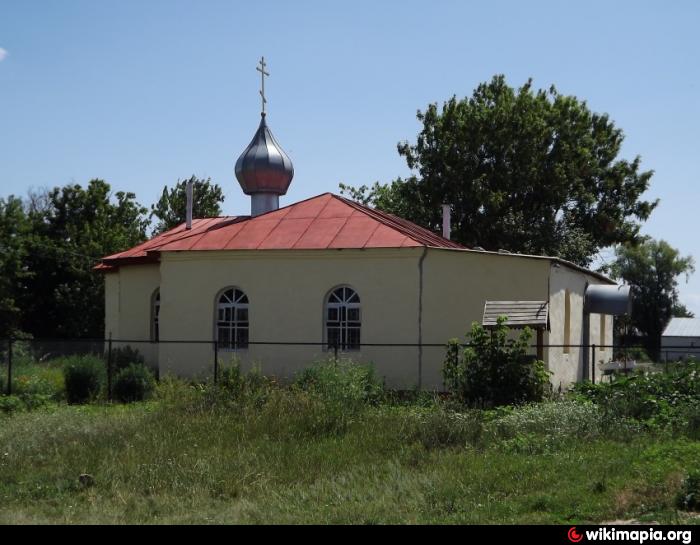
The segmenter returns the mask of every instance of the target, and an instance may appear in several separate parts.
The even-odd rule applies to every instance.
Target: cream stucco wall
[[[420,383],[424,388],[437,389],[442,387],[441,371],[446,340],[453,337],[463,338],[473,321],[481,321],[485,299],[513,300],[518,299],[543,300],[547,299],[549,261],[477,252],[454,251],[416,249],[268,252],[208,252],[163,254],[161,266],[161,340],[190,339],[204,341],[201,345],[160,344],[161,372],[194,375],[211,375],[214,360],[213,345],[215,300],[223,288],[235,286],[243,290],[250,299],[250,347],[236,354],[247,368],[255,364],[268,374],[288,378],[314,361],[328,356],[321,347],[255,345],[254,342],[323,342],[323,304],[328,291],[340,285],[350,285],[360,294],[362,305],[362,344],[438,344],[434,347],[364,346],[361,352],[350,354],[356,360],[373,362],[378,373],[393,388],[413,388]],[[230,360],[235,354],[220,352],[219,361]],[[422,314],[420,309],[422,268]]]
[[[569,344],[579,345],[583,343],[583,300],[587,284],[601,284],[605,282],[594,276],[553,262],[551,266],[549,293],[549,307],[551,331],[545,337],[545,343],[551,345],[565,345],[565,314],[567,291],[570,298],[570,333]],[[547,361],[549,370],[553,373],[552,382],[555,388],[565,388],[570,384],[583,378],[583,350],[576,346],[567,348],[554,346],[548,349]],[[593,313],[590,317],[590,343],[600,345],[602,340],[600,330],[600,315]],[[608,361],[612,355],[612,349],[596,347],[596,381],[600,380],[601,372],[599,368],[601,361]],[[613,326],[613,316],[606,316],[605,321],[606,330],[605,339],[606,344],[612,344]],[[592,359],[592,352],[589,352],[589,359]]]
[[[160,264],[145,264],[136,266],[121,267],[118,271],[107,273],[105,280],[106,303],[105,330],[106,335],[116,340],[115,347],[127,344],[139,350],[144,356],[148,364],[152,366],[158,366],[158,345],[148,342],[132,342],[134,341],[151,341],[151,307],[152,297],[160,282]],[[126,340],[133,341],[127,343],[119,342],[119,340]]]
[[[423,326],[423,344],[445,344],[451,337],[464,341],[473,321],[482,322],[485,300],[546,300],[548,293],[549,262],[545,260],[490,253],[440,250],[428,250],[424,265]],[[442,387],[441,371],[445,350],[426,348],[423,366],[423,385],[428,388]]]
[[[154,290],[161,287],[160,344],[137,346],[150,360],[157,358],[161,372],[187,376],[212,377],[214,362],[215,303],[223,289],[236,286],[249,296],[250,347],[237,353],[219,351],[221,365],[237,357],[246,369],[256,364],[266,374],[287,379],[313,362],[331,356],[320,346],[270,345],[254,343],[324,343],[324,300],[331,289],[343,285],[353,286],[361,298],[362,344],[410,344],[406,347],[363,346],[361,352],[348,354],[357,361],[371,362],[389,387],[442,389],[441,371],[446,340],[455,337],[463,339],[473,321],[481,321],[485,300],[550,300],[551,332],[545,336],[545,343],[562,344],[564,291],[572,292],[572,343],[580,343],[583,292],[587,281],[593,283],[601,280],[563,266],[552,266],[551,260],[481,252],[415,248],[393,249],[294,251],[206,251],[162,253],[160,264],[124,266],[117,272],[106,275],[107,329],[116,338],[149,339],[151,330],[151,300]],[[553,384],[566,386],[581,375],[580,352],[577,348],[567,355],[559,348],[545,351],[545,360],[553,374]],[[599,342],[598,316],[591,322],[591,342]],[[612,339],[612,319],[607,320],[608,339]],[[417,348],[418,342],[440,346]],[[171,343],[166,341],[201,341],[197,343]]]
[[[120,295],[120,270],[105,273],[105,332],[106,336],[112,335],[115,338],[119,338],[120,303],[119,299]]]
[[[321,346],[277,346],[253,344],[295,342],[322,343],[324,339],[323,311],[325,298],[330,290],[341,285],[351,285],[361,297],[362,343],[417,343],[418,261],[422,249],[406,249],[389,250],[183,252],[163,254],[161,264],[161,340],[190,339],[212,342],[214,334],[214,309],[217,296],[225,287],[239,287],[249,298],[250,347],[236,354],[246,366],[259,365],[264,373],[289,378],[312,362],[329,356]],[[412,387],[417,379],[416,348],[366,347],[351,356],[357,360],[374,362],[379,375],[394,387]],[[184,375],[211,374],[214,359],[213,344],[179,345],[160,343],[160,371]],[[220,362],[232,358],[234,354],[221,352]]]

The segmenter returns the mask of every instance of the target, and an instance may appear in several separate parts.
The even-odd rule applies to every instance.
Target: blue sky
[[[504,1],[274,1],[260,2],[156,0],[141,1],[0,0],[0,195],[25,194],[28,189],[105,178],[116,189],[133,190],[144,205],[155,201],[164,185],[193,174],[210,177],[226,189],[225,214],[246,214],[250,205],[232,174],[235,160],[253,135],[259,120],[257,59],[265,54],[271,74],[267,84],[269,125],[294,162],[296,175],[282,205],[338,187],[339,181],[359,186],[408,174],[405,164],[396,151],[397,141],[414,139],[420,127],[414,114],[429,103],[470,94],[477,84],[500,72],[515,86],[532,77],[537,88],[555,84],[561,92],[585,99],[594,111],[607,112],[626,135],[623,157],[641,155],[643,167],[656,171],[647,197],[662,199],[644,231],[700,258],[700,244],[693,219],[700,201],[700,104],[699,38],[700,2],[590,1],[586,2]],[[681,286],[683,301],[700,316],[700,272]]]

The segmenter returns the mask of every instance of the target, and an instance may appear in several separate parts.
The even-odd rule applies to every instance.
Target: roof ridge
[[[332,192],[325,192],[320,194],[295,202],[273,210],[271,210],[255,216],[248,216],[249,219],[255,219],[289,208],[300,204],[306,202],[328,195],[335,196]]]
[[[180,242],[194,237],[203,235],[213,230],[225,227],[226,226],[235,223],[237,219],[244,221],[248,218],[244,216],[216,216],[218,217],[206,218],[198,218],[198,222],[205,221],[209,221],[210,223],[199,228],[192,227],[189,233],[180,232],[181,235],[176,242]],[[162,246],[171,242],[169,241],[163,241],[155,246],[154,248],[150,248],[149,251],[157,251]],[[212,220],[223,219],[225,218],[232,218],[232,221],[224,221],[218,222],[211,224]],[[163,236],[168,232],[160,234]]]

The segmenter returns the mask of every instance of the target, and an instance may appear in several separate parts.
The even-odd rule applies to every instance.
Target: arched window
[[[237,288],[229,288],[222,292],[217,301],[216,332],[219,349],[230,350],[247,349],[249,340],[249,318],[248,314],[249,302],[247,295]]]
[[[156,289],[152,297],[151,304],[151,340],[154,342],[159,342],[159,322],[160,300],[160,293],[159,289]]]
[[[329,349],[337,348],[341,350],[359,350],[361,343],[361,323],[360,300],[359,296],[351,287],[340,287],[331,291],[327,299],[325,312],[326,340]]]

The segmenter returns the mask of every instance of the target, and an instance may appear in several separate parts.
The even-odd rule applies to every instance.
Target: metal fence
[[[27,366],[58,364],[66,357],[90,355],[103,361],[106,372],[108,397],[111,398],[113,381],[116,372],[126,360],[138,360],[150,367],[159,379],[160,364],[159,353],[161,357],[165,346],[173,354],[191,353],[203,370],[197,377],[206,380],[218,381],[222,366],[233,360],[243,359],[256,347],[265,347],[276,350],[285,349],[285,357],[296,354],[303,367],[296,367],[297,371],[321,359],[338,359],[347,358],[364,363],[372,363],[381,375],[383,360],[400,356],[402,352],[414,356],[418,354],[414,385],[420,388],[426,384],[425,375],[440,373],[447,349],[447,344],[411,343],[362,343],[350,350],[323,342],[249,341],[247,350],[226,350],[216,341],[190,340],[161,340],[156,342],[149,340],[107,338],[103,339],[0,339],[0,394],[12,394],[14,381],[18,372],[25,373]],[[539,350],[558,349],[589,350],[589,377],[594,381],[604,373],[609,374],[611,369],[597,368],[596,359],[603,352],[606,360],[617,360],[621,365],[612,371],[627,372],[628,352],[644,348],[637,344],[586,345],[582,344],[534,344],[530,346],[533,357]],[[663,346],[662,363],[667,363],[691,355],[700,358],[700,349],[686,346]],[[432,361],[432,369],[426,369],[423,360]],[[668,366],[661,365],[660,370],[668,370]],[[256,363],[265,363],[263,357]],[[466,348],[469,344],[464,343],[459,345]],[[440,364],[437,370],[435,361]]]

